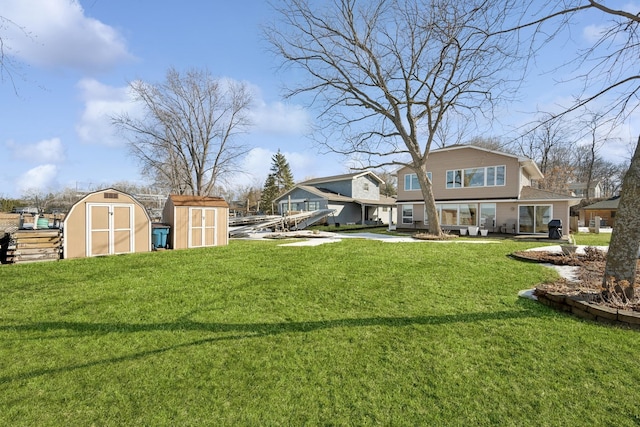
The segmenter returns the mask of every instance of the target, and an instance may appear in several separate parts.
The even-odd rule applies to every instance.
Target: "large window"
[[[442,204],[440,205],[441,225],[458,225],[458,204]]]
[[[505,186],[505,166],[495,166],[493,167],[487,167],[486,169],[487,173],[486,186]]]
[[[439,204],[437,206],[440,217],[441,224],[447,226],[453,226],[464,225],[468,226],[473,225],[477,225],[477,214],[478,204]]]
[[[289,205],[288,201],[281,201],[280,204],[280,212],[285,213],[291,211],[312,211],[320,209],[320,201],[292,201],[290,205]]]
[[[474,168],[472,169],[465,169],[464,172],[464,187],[480,187],[485,186],[485,168]]]
[[[402,205],[402,223],[405,224],[413,224],[413,205]]]
[[[492,167],[473,168],[454,170],[450,170],[446,172],[446,188],[480,187],[493,186],[505,186],[505,176],[506,166],[490,166]]]
[[[552,205],[523,205],[519,207],[519,233],[548,233],[548,223],[551,219],[552,215]]]
[[[477,204],[459,204],[459,225],[473,226],[477,225],[476,221],[477,215]]]
[[[480,227],[488,229],[494,231],[496,224],[496,203],[480,203]]]
[[[413,191],[420,190],[420,187],[418,179],[416,173],[409,173],[411,174],[406,174],[404,177],[404,190],[407,191]],[[431,181],[432,180],[432,176],[431,172],[427,172],[428,179]]]

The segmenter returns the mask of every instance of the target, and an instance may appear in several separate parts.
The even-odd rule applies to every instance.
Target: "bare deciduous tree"
[[[11,20],[5,17],[0,15],[0,82],[8,81],[12,86],[15,93],[17,94],[17,89],[14,76],[19,75],[19,63],[9,54],[11,50],[10,46],[7,43],[7,38],[3,36],[6,35],[8,29],[13,28],[17,29],[27,37],[31,37],[24,28],[21,27]]]
[[[606,115],[612,114],[622,121],[640,106],[637,101],[640,91],[640,74],[637,67],[637,59],[640,54],[640,14],[625,9],[613,9],[599,0],[566,0],[562,2],[548,1],[538,16],[540,16],[506,31],[529,29],[535,29],[534,34],[548,40],[548,25],[552,27],[551,35],[554,36],[578,14],[588,10],[600,11],[609,19],[605,27],[600,30],[598,38],[589,49],[577,52],[572,62],[583,71],[576,77],[582,81],[584,90],[560,115],[564,115],[577,110],[596,100],[605,100],[607,107],[601,112]],[[628,170],[624,177],[615,227],[612,234],[603,283],[612,278],[618,283],[627,282],[631,285],[623,292],[621,288],[616,292],[627,299],[633,296],[640,239],[640,165],[640,149],[637,145]]]
[[[129,143],[133,155],[140,161],[143,173],[154,178],[157,184],[168,187],[170,191],[181,194],[210,195],[217,184],[229,174],[237,171],[238,160],[248,152],[248,148],[237,139],[238,135],[246,130],[250,124],[248,114],[251,103],[251,95],[246,85],[228,80],[214,79],[208,71],[190,70],[183,75],[171,68],[167,73],[165,82],[158,84],[149,84],[138,80],[129,85],[137,100],[144,108],[145,114],[141,119],[124,113],[113,118],[113,123],[123,132]]]
[[[587,141],[583,144],[577,147],[576,169],[580,178],[586,185],[586,199],[589,200],[591,196],[589,191],[593,184],[601,179],[597,173],[597,165],[600,159],[598,153],[602,146],[612,139],[609,135],[611,128],[606,125],[609,120],[600,113],[587,110],[586,111],[581,122],[581,126],[587,134]]]
[[[267,28],[266,35],[277,52],[287,64],[300,68],[310,79],[303,85],[290,89],[288,96],[311,93],[314,105],[320,107],[321,129],[329,133],[320,143],[325,149],[348,156],[365,157],[370,168],[407,166],[417,174],[429,221],[429,233],[442,234],[431,186],[425,167],[432,145],[437,143],[438,133],[451,117],[471,118],[479,114],[490,115],[496,103],[504,98],[518,77],[507,73],[513,47],[508,34],[488,37],[502,26],[510,9],[509,0],[374,0],[338,0],[318,3],[315,9],[307,0],[285,0],[277,4],[282,20],[281,25]]]

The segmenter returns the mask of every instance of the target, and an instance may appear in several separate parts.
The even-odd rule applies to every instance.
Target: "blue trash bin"
[[[163,224],[158,224],[154,223],[152,226],[152,243],[154,249],[165,248],[167,247],[167,237],[169,233],[170,226]]]

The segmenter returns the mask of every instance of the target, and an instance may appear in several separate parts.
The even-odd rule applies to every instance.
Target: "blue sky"
[[[306,136],[314,115],[295,101],[282,101],[282,85],[300,76],[277,69],[278,60],[269,52],[261,34],[261,25],[275,19],[272,10],[264,0],[210,1],[112,0],[0,0],[0,15],[24,28],[25,33],[11,25],[0,27],[1,34],[10,50],[6,52],[20,67],[13,72],[14,84],[5,75],[0,87],[0,196],[17,197],[31,189],[42,191],[58,190],[64,187],[94,188],[120,181],[143,182],[123,142],[109,125],[109,115],[131,108],[127,82],[137,79],[153,82],[162,82],[167,69],[207,68],[215,76],[247,82],[255,93],[254,126],[244,141],[253,148],[242,165],[246,173],[235,178],[236,185],[254,184],[261,187],[269,170],[272,155],[280,148],[289,162],[296,180],[348,172],[348,160],[318,153]],[[562,89],[553,83],[559,77],[534,71],[523,89],[522,103],[509,109],[515,123],[524,121],[538,108],[553,106],[570,95],[568,87]],[[622,144],[608,146],[603,154],[613,159],[626,155],[625,145],[634,133],[631,127],[619,129]],[[600,21],[582,23],[574,29],[571,41],[578,45],[587,41]],[[556,45],[550,47],[539,67],[549,70],[566,56],[564,51]]]

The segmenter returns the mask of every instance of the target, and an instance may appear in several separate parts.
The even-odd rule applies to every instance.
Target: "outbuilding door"
[[[95,204],[87,204],[87,256],[94,256],[130,253],[134,252],[134,206],[131,204],[107,204],[97,203]]]
[[[210,246],[214,246],[217,244],[216,239],[216,224],[217,210],[214,208],[207,208],[191,207],[189,210],[189,239],[188,246],[189,248]]]

